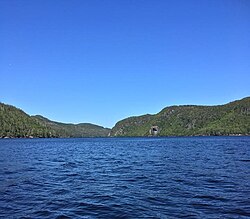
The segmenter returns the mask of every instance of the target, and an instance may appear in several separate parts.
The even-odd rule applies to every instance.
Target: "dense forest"
[[[39,115],[35,116],[31,116],[42,125],[45,125],[46,127],[50,127],[57,135],[65,137],[106,137],[110,133],[110,129],[100,126],[88,123],[72,124],[63,123],[57,122],[52,121]]]
[[[23,137],[29,138],[38,137],[42,138],[53,137],[105,137],[109,135],[110,129],[104,128],[103,127],[87,123],[75,124],[67,124],[51,121],[41,116],[30,116],[21,110],[13,106],[0,103],[0,138]]]
[[[214,135],[250,135],[250,96],[241,100],[235,101],[224,105],[212,106],[197,106],[193,105],[175,106],[167,107],[155,115],[146,115],[128,118],[118,122],[111,131],[111,136],[147,136],[151,135],[164,136],[191,136]],[[156,127],[154,132],[151,131],[152,127]]]
[[[166,107],[158,113],[154,115],[144,115],[135,117],[131,117],[118,122],[111,130],[97,125],[87,123],[73,124],[68,124],[52,121],[39,115],[35,116],[31,116],[19,109],[13,106],[0,103],[0,138],[24,137],[28,138],[39,137],[43,138],[50,137],[90,137],[125,136],[182,136],[237,135],[250,135],[250,96],[241,100],[235,101],[224,105],[212,106],[198,106],[192,105],[174,106]]]

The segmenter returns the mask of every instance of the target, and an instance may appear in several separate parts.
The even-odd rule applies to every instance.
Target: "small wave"
[[[55,218],[57,219],[71,219],[71,217],[64,215],[60,215]]]
[[[173,205],[175,203],[171,203],[171,200],[166,198],[156,197],[155,197],[150,196],[146,198],[147,201],[152,204],[161,205],[166,205],[167,202],[169,205]]]
[[[250,212],[248,212],[244,210],[236,208],[235,209],[231,209],[223,212],[226,214],[235,215],[239,216],[243,216],[250,217]]]
[[[180,183],[185,182],[183,181],[185,180],[181,179],[177,178],[179,179],[173,179],[174,181]]]
[[[245,162],[250,162],[250,160],[246,159],[243,159],[238,161]]]
[[[198,209],[202,208],[201,209],[205,208],[209,208],[213,205],[206,203],[191,203],[192,206],[196,208],[200,208]]]
[[[115,204],[107,205],[92,203],[91,203],[82,202],[78,204],[77,208],[78,209],[74,211],[75,214],[81,216],[89,216],[85,218],[92,218],[90,217],[99,218],[125,218],[136,218],[132,216],[133,212],[133,211],[128,208],[132,206],[126,206],[126,211],[124,205]]]
[[[213,184],[225,183],[224,180],[218,179],[207,179],[206,182]]]
[[[7,171],[9,170],[3,172],[4,176],[5,174],[8,175],[15,174],[17,172],[13,171]]]
[[[34,211],[34,215],[37,217],[47,217],[53,214],[51,213],[53,212],[46,210],[39,210],[35,212]]]
[[[77,166],[78,165],[74,162],[65,162],[67,163],[63,163],[62,166],[65,168],[76,168]]]
[[[212,200],[210,201],[216,200],[224,202],[229,201],[228,199],[222,197],[209,195],[198,195],[194,196],[194,198],[206,200]]]
[[[58,189],[52,192],[53,195],[64,195],[70,192],[68,191],[70,190],[64,189]]]
[[[79,176],[79,174],[77,173],[68,173],[70,174],[66,174],[66,176],[71,177]]]

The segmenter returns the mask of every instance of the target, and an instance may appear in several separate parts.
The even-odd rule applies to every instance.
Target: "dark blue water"
[[[250,218],[250,137],[191,137],[189,138],[151,138],[63,139],[0,139],[0,218],[7,218]]]

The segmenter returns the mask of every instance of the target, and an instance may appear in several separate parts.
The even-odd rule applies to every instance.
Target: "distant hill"
[[[53,137],[57,136],[55,132],[53,130],[46,126],[41,124],[37,121],[21,110],[13,106],[0,103],[0,137],[27,137],[31,136],[38,137]]]
[[[76,124],[67,124],[51,121],[48,119],[41,116],[30,116],[20,109],[13,106],[0,103],[0,138],[9,137],[105,137],[109,135],[110,129],[95,125],[87,123]]]
[[[87,123],[73,124],[68,124],[52,121],[40,115],[34,116],[30,116],[20,109],[10,105],[0,103],[0,138],[9,137],[96,137],[117,136],[186,136],[219,135],[250,135],[250,97],[248,97],[224,105],[212,106],[197,106],[193,105],[173,106],[167,107],[155,115],[144,115],[135,117],[131,117],[118,122],[111,130],[97,125]]]
[[[32,118],[42,125],[46,125],[44,126],[49,127],[56,133],[60,136],[65,137],[107,137],[110,131],[110,129],[100,126],[88,123],[73,124],[69,124],[52,121],[39,115],[35,116],[32,116]]]
[[[111,130],[111,136],[180,136],[225,135],[250,135],[250,96],[241,100],[235,101],[224,105],[212,106],[197,106],[193,105],[173,106],[167,107],[155,115],[147,115],[131,117],[118,122]]]

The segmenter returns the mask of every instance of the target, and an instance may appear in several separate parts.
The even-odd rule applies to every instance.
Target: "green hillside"
[[[250,135],[250,96],[241,100],[235,101],[224,105],[212,106],[197,106],[193,105],[175,106],[167,107],[155,115],[146,115],[135,117],[131,117],[118,122],[111,131],[111,136],[147,136],[151,135],[166,136],[183,136],[206,135]],[[154,130],[150,134],[152,127]],[[153,128],[156,127],[157,131]]]
[[[61,137],[105,137],[109,135],[110,129],[106,128],[96,125],[88,123],[72,124],[68,124],[57,122],[52,121],[39,115],[35,116],[31,116],[33,118],[42,125],[46,125],[44,126],[49,127],[53,130]]]
[[[87,123],[76,124],[67,124],[51,121],[41,116],[30,116],[21,110],[13,106],[7,105],[0,102],[0,138],[9,137],[70,137],[105,137],[109,135],[110,129],[104,128],[103,127]]]
[[[53,130],[38,122],[32,118],[27,114],[21,110],[15,107],[1,103],[0,104],[0,138],[7,137],[32,137],[30,136],[37,137],[56,137],[57,135]]]
[[[0,103],[0,138],[9,137],[105,137],[109,135],[114,136],[179,136],[214,135],[250,135],[250,96],[241,100],[235,101],[224,105],[214,106],[197,106],[193,105],[175,106],[167,107],[155,115],[146,115],[128,118],[118,122],[112,130],[88,123],[70,124],[55,122],[41,116],[30,116],[16,107]]]

